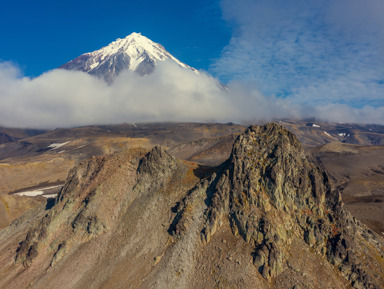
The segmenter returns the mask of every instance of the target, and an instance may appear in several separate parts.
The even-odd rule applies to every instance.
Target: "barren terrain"
[[[161,147],[120,149],[112,154],[94,157],[79,162],[70,172],[61,191],[53,203],[37,205],[0,232],[0,288],[229,288],[352,288],[380,288],[384,278],[384,240],[350,215],[345,208],[338,191],[333,188],[326,175],[318,165],[320,149],[308,156],[316,161],[308,161],[297,138],[282,127],[272,124],[262,127],[252,127],[238,137],[234,143],[228,160],[218,167],[210,167],[176,158]],[[186,141],[184,146],[177,143],[174,150],[188,158],[221,148],[226,148],[232,138],[204,135],[201,141]],[[338,178],[331,177],[335,185]],[[217,161],[225,154],[219,153]]]
[[[167,123],[151,124],[131,124],[83,127],[70,129],[57,129],[52,131],[11,129],[1,128],[0,132],[8,136],[7,141],[0,145],[0,196],[59,184],[63,184],[70,169],[81,161],[92,156],[108,154],[136,147],[151,148],[159,143],[169,149],[170,153],[182,159],[199,163],[205,166],[213,167],[219,165],[229,157],[233,143],[238,135],[244,130],[245,126],[230,124]],[[285,121],[278,122],[295,133],[303,144],[308,155],[312,155],[322,163],[329,174],[334,185],[339,187],[348,208],[353,214],[379,233],[384,232],[384,171],[383,126],[345,125],[314,122]],[[15,218],[37,203],[46,201],[44,199],[20,198],[25,206],[14,206],[11,201],[6,209],[4,205],[0,208],[0,212],[4,217],[0,227],[6,226]]]

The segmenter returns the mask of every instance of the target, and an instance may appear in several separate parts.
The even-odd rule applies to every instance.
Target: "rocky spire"
[[[230,159],[223,165],[215,181],[215,187],[209,201],[209,207],[206,213],[206,222],[202,232],[203,242],[208,243],[226,218],[230,221],[233,233],[240,236],[254,247],[253,261],[256,268],[267,279],[281,274],[287,265],[287,256],[291,254],[290,245],[294,238],[303,239],[305,243],[339,269],[355,288],[375,288],[381,281],[366,272],[358,259],[362,251],[369,255],[367,247],[374,246],[383,257],[383,247],[372,232],[363,226],[346,211],[339,192],[331,188],[326,172],[307,160],[299,142],[293,134],[277,124],[272,123],[264,126],[252,126],[235,141]]]

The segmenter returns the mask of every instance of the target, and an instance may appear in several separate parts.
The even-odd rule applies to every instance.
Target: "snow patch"
[[[47,195],[42,195],[42,197],[47,198],[56,198],[57,194],[45,194]]]
[[[22,196],[31,196],[29,197],[42,196],[48,198],[52,198],[50,197],[58,195],[56,194],[51,194],[43,195],[45,191],[52,189],[59,188],[63,187],[61,186],[63,185],[58,185],[54,186],[46,187],[34,190],[29,191],[25,191],[17,193],[15,193],[15,195]]]
[[[97,62],[94,63],[90,65],[90,70],[91,70],[98,66],[100,64]]]
[[[312,124],[312,127],[316,127],[320,128],[320,126],[316,124]]]
[[[68,142],[60,143],[53,143],[48,146],[48,148],[51,148],[51,150],[55,150],[64,146],[69,143],[71,142],[69,140]]]
[[[42,195],[43,193],[43,191],[39,190],[36,190],[32,191],[27,191],[19,193],[14,194],[16,195],[21,196],[29,196],[33,197]]]
[[[131,60],[129,68],[131,71],[135,71],[137,67],[140,63],[144,61],[144,57],[143,55],[138,58],[131,58]]]
[[[336,139],[336,138],[332,136],[328,133],[326,131],[322,131],[325,132],[323,133],[330,137],[334,139]]]

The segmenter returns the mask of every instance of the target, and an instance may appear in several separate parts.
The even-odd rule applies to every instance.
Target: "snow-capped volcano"
[[[126,69],[136,72],[141,75],[146,75],[154,71],[157,61],[162,61],[169,60],[173,61],[183,68],[189,69],[196,71],[195,69],[183,63],[167,52],[161,44],[155,43],[139,33],[133,33],[123,39],[118,39],[107,46],[95,51],[88,53],[86,53],[59,67],[60,68],[71,70],[80,70],[104,79],[108,82],[112,82],[113,78]]]

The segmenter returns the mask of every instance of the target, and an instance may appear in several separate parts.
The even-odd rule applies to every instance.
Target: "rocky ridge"
[[[254,264],[266,279],[280,274],[284,269],[286,257],[290,253],[289,248],[293,238],[303,239],[306,243],[339,269],[355,288],[374,288],[383,281],[369,278],[360,263],[361,249],[368,243],[377,247],[382,258],[383,248],[374,235],[349,214],[345,209],[339,192],[331,189],[326,173],[307,160],[299,142],[293,134],[274,124],[261,127],[250,127],[236,142],[224,172],[218,181],[207,216],[207,224],[203,232],[204,239],[208,242],[224,216],[229,218],[234,234],[238,234],[255,247]]]
[[[332,264],[336,266],[355,288],[377,288],[384,279],[376,279],[365,272],[361,263],[361,256],[370,253],[365,247],[369,244],[377,248],[379,256],[383,257],[383,242],[379,243],[375,234],[362,225],[346,211],[339,192],[331,188],[326,173],[307,160],[299,142],[294,135],[281,127],[273,124],[262,127],[252,127],[239,137],[234,145],[230,159],[221,168],[221,172],[215,179],[213,192],[210,198],[210,206],[206,213],[206,222],[202,232],[203,242],[207,243],[220,227],[224,219],[229,219],[233,233],[240,236],[254,247],[253,262],[263,277],[268,279],[277,276],[285,270],[287,255],[291,254],[290,248],[293,238],[302,239],[319,254],[323,256]],[[179,217],[182,221],[175,228],[175,233],[182,234],[188,218]],[[375,252],[370,260],[376,262]],[[185,207],[179,212],[182,216]]]
[[[119,270],[109,264],[120,260],[119,268],[132,268],[131,278],[119,279],[136,288],[201,288],[215,283],[218,289],[227,286],[251,288],[257,284],[262,288],[293,288],[273,285],[275,280],[292,271],[291,258],[299,251],[296,244],[304,241],[311,255],[326,261],[341,273],[327,272],[340,284],[345,284],[336,277],[340,274],[355,288],[379,288],[384,282],[384,261],[383,240],[354,219],[345,209],[339,192],[330,186],[327,175],[324,171],[306,158],[299,142],[294,135],[282,127],[275,124],[249,127],[235,142],[230,158],[209,176],[203,175],[197,165],[176,159],[158,146],[144,156],[145,151],[138,149],[105,157],[98,157],[82,163],[69,174],[67,181],[55,204],[20,243],[16,257],[16,266],[25,266],[20,276],[27,276],[39,268],[62,268],[84,246],[95,248],[117,248],[108,255],[117,255],[112,259],[106,254],[98,253],[97,262],[109,260],[93,282],[93,286],[108,288],[108,280],[116,280]],[[253,270],[246,265],[247,253],[239,260],[237,269],[238,279],[227,280],[228,273],[220,256],[213,256],[213,264],[203,258],[204,249],[217,243],[218,236],[224,235],[227,229],[233,233],[229,237],[237,245],[247,249],[253,265]],[[216,268],[201,287],[193,284],[200,269],[206,271],[206,266]],[[306,279],[302,279],[309,288],[323,288],[325,280],[315,281]],[[80,280],[73,280],[72,286],[78,288],[85,285],[84,277]],[[146,250],[134,250],[132,246],[139,243]],[[128,254],[131,258],[122,260],[118,257]],[[215,245],[221,255],[224,247]],[[144,256],[153,256],[151,264]],[[199,260],[207,264],[200,268]],[[121,248],[121,240],[128,242]]]

